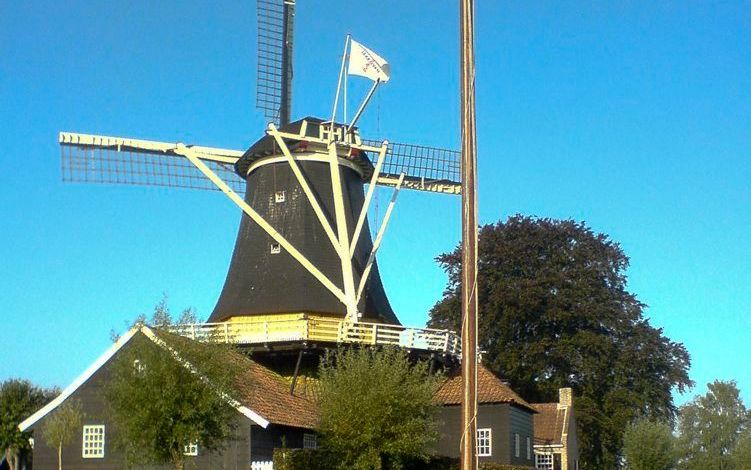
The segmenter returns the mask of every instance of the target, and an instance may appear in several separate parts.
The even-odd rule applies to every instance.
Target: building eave
[[[532,449],[562,449],[565,447],[561,444],[534,444]]]
[[[123,335],[80,375],[55,398],[18,425],[19,430],[23,432],[27,430],[37,422],[60,405],[101,368],[106,363],[139,331],[139,327],[133,327]]]
[[[144,325],[133,327],[124,334],[80,375],[57,396],[51,401],[19,424],[18,429],[22,432],[26,431],[35,424],[59,406],[86,382],[126,344],[139,332],[142,333],[153,342],[163,348],[169,348],[153,332],[151,329]],[[228,396],[227,399],[237,411],[255,423],[264,428],[268,426],[270,422],[254,411]]]

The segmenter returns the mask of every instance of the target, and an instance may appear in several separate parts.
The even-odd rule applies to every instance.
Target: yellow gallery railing
[[[448,330],[421,328],[414,328],[380,323],[350,322],[336,318],[299,314],[292,318],[272,319],[234,319],[228,322],[189,324],[171,327],[171,332],[193,339],[212,339],[240,345],[256,345],[302,341],[360,344],[386,346],[396,346],[408,349],[431,351],[457,356],[460,352],[460,340],[455,332]]]

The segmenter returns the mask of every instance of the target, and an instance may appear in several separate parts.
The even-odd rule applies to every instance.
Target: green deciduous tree
[[[173,321],[171,315],[167,302],[168,299],[166,294],[163,294],[163,298],[155,307],[149,324],[157,328],[167,328],[172,325]],[[143,317],[142,315],[139,319]]]
[[[594,232],[584,224],[568,220],[543,219],[516,215],[506,221],[481,227],[479,238],[479,277],[477,289],[479,298],[480,348],[486,351],[484,363],[509,380],[514,389],[529,401],[554,401],[559,387],[571,386],[575,391],[582,469],[610,469],[619,467],[623,430],[638,416],[671,420],[676,411],[672,398],[673,388],[683,390],[692,384],[688,376],[689,356],[683,345],[671,341],[643,317],[644,305],[626,287],[629,261],[620,246],[605,235]],[[438,261],[448,273],[449,281],[443,297],[431,310],[430,326],[459,330],[461,257],[459,248],[439,257]]]
[[[335,457],[339,469],[380,469],[386,460],[391,468],[398,468],[403,459],[428,458],[430,446],[437,438],[436,407],[431,403],[439,384],[438,377],[429,375],[428,366],[423,362],[412,364],[404,351],[396,349],[376,350],[364,348],[360,349],[342,349],[325,357],[320,368],[320,387],[319,394],[320,428],[324,447]]]
[[[629,470],[669,470],[673,468],[676,460],[675,438],[672,433],[672,428],[668,423],[641,419],[628,426],[624,434],[623,443],[623,453]]]
[[[680,412],[679,429],[681,448],[684,457],[681,465],[690,470],[701,470],[710,469],[729,470],[734,468],[732,453],[744,432],[749,428],[749,412],[740,397],[740,393],[734,381],[714,381],[708,385],[708,390],[705,395],[699,396],[681,408]]]
[[[58,457],[58,469],[62,470],[62,449],[65,445],[70,444],[80,428],[83,417],[80,403],[67,401],[57,408],[52,415],[47,417],[44,422],[42,429],[42,434],[46,442],[56,448]]]
[[[210,341],[196,342],[161,331],[158,335],[160,346],[143,335],[136,335],[116,357],[111,367],[111,377],[106,386],[105,395],[116,432],[115,446],[123,452],[130,463],[159,465],[170,464],[179,470],[185,466],[184,446],[197,443],[201,452],[220,451],[233,434],[238,412],[228,403],[228,397],[236,396],[236,385],[241,372],[239,354],[229,346]],[[161,326],[167,326],[168,322],[162,321]]]
[[[751,430],[748,430],[739,438],[731,454],[733,462],[735,466],[735,470],[751,470]]]
[[[173,316],[168,305],[168,297],[166,293],[163,293],[162,299],[156,304],[150,318],[144,313],[138,315],[132,322],[125,321],[125,327],[129,329],[133,326],[147,324],[156,328],[167,329],[176,325],[189,325],[203,322],[193,307],[188,307],[183,310],[176,321],[173,320]],[[114,343],[120,338],[120,334],[113,328],[110,332],[110,338]]]
[[[18,425],[54,397],[59,391],[55,389],[45,389],[35,386],[29,380],[15,379],[10,379],[0,383],[0,446],[9,465],[12,470],[19,470],[23,456],[30,451],[30,432],[20,432]]]
[[[200,323],[199,319],[194,308],[190,307],[184,309],[176,321],[173,320],[173,316],[168,305],[168,297],[165,292],[162,298],[157,304],[154,309],[151,318],[148,322],[148,324],[157,328],[168,328],[174,325],[186,325]],[[136,318],[135,323],[147,323],[145,314]]]

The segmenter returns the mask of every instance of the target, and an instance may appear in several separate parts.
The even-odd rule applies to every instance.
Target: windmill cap
[[[281,150],[272,135],[265,134],[248,149],[235,163],[235,171],[241,178],[245,179],[250,168],[255,162],[264,158],[281,154]],[[330,122],[319,118],[309,116],[282,126],[279,131],[291,134],[300,134],[304,122],[307,122],[305,135],[317,138],[320,136],[320,128],[323,123]],[[367,181],[375,168],[365,152],[353,152],[349,158],[351,162],[361,169],[363,181]],[[287,146],[293,151],[305,140],[286,139]],[[336,123],[337,127],[346,127],[346,124]],[[357,127],[353,128],[357,132]]]

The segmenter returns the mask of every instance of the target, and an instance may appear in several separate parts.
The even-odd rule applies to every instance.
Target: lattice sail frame
[[[449,149],[393,142],[389,142],[381,175],[376,183],[385,186],[393,186],[401,174],[405,175],[403,187],[409,189],[452,194],[460,194],[461,189],[460,152]],[[374,146],[380,145],[379,141],[363,139],[364,144]]]
[[[58,137],[61,148],[61,174],[64,182],[156,186],[205,190],[218,190],[215,186],[185,158],[174,151],[178,144],[163,142],[106,136],[61,132]],[[460,194],[459,151],[399,143],[389,143],[381,172],[375,184],[393,188],[404,173],[403,188],[408,189],[449,194]],[[201,159],[235,191],[242,193],[245,189],[245,181],[234,172],[234,163],[243,155],[243,151],[211,147],[191,146],[201,155]],[[368,147],[377,148],[381,142],[363,139],[362,143]]]
[[[287,124],[290,120],[292,92],[293,36],[294,22],[295,0],[257,0],[257,58],[256,107],[263,112],[265,117],[279,126]]]
[[[178,144],[144,140],[62,132],[58,135],[61,151],[61,173],[63,182],[106,184],[117,184],[182,188],[206,190],[219,190],[216,186],[209,180],[188,160],[174,151]],[[242,151],[205,147],[193,147],[199,150],[206,164],[226,181],[235,191],[244,192],[246,183],[234,172],[234,163],[243,153]]]

